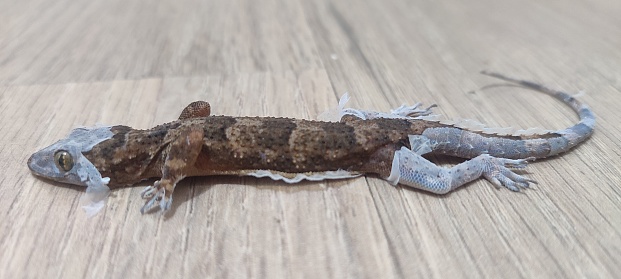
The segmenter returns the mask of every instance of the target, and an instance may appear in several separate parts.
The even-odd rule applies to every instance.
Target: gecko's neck
[[[160,175],[155,170],[159,169],[164,160],[161,155],[161,151],[165,146],[166,129],[137,130],[126,126],[115,126],[110,129],[114,133],[113,137],[96,145],[89,151],[82,154],[101,172],[102,177],[111,177],[110,187],[127,185],[135,183],[148,178]]]

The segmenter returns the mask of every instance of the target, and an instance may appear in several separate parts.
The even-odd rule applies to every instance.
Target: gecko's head
[[[28,159],[28,166],[33,174],[49,179],[60,182],[86,186],[86,184],[79,179],[75,170],[75,160],[72,158],[76,158],[79,156],[70,150],[51,148],[51,146],[35,153]]]
[[[93,146],[107,139],[111,138],[113,134],[110,130],[110,127],[97,127],[93,128],[76,128],[65,138],[33,154],[28,161],[28,166],[34,175],[60,182],[84,186],[88,186],[92,184],[107,184],[106,180],[102,178],[100,173],[95,167],[82,153],[91,150]]]

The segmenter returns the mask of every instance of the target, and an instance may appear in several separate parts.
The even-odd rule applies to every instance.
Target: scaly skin
[[[531,135],[499,135],[481,131],[474,131],[426,119],[429,110],[419,110],[416,106],[399,108],[391,113],[382,113],[345,109],[340,122],[325,122],[283,118],[210,116],[210,105],[205,102],[194,102],[184,109],[178,120],[146,130],[138,130],[123,126],[103,127],[77,131],[65,139],[32,155],[28,164],[34,174],[63,182],[88,186],[117,187],[130,185],[149,178],[157,177],[162,178],[143,191],[142,196],[148,200],[141,212],[146,212],[156,207],[166,210],[170,207],[175,186],[182,178],[189,176],[226,175],[241,175],[266,176],[291,182],[307,179],[312,180],[352,177],[361,174],[376,174],[390,181],[437,193],[445,193],[483,176],[495,184],[517,191],[533,181],[512,172],[509,168],[524,168],[527,159],[548,157],[568,150],[587,139],[592,133],[595,122],[592,112],[585,106],[567,94],[555,91],[534,83],[512,79],[493,73],[485,73],[553,96],[570,106],[580,115],[580,122],[566,129]],[[450,169],[441,168],[421,157],[426,153],[434,153],[472,159]]]

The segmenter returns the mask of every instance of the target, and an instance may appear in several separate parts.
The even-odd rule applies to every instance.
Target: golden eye
[[[64,150],[60,150],[56,152],[54,156],[54,160],[57,166],[61,169],[65,171],[70,171],[73,167],[74,164],[73,159],[70,153]]]

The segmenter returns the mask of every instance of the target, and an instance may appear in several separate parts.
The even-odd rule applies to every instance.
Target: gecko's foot
[[[159,181],[156,181],[153,186],[148,186],[143,189],[140,194],[142,199],[148,199],[154,196],[158,189]]]
[[[534,160],[534,158],[518,159],[512,159],[498,158],[487,155],[482,155],[481,159],[484,161],[485,167],[483,170],[483,176],[488,180],[498,187],[505,187],[512,191],[519,192],[521,188],[529,188],[529,184],[532,183],[536,184],[536,181],[517,174],[511,169],[524,169],[527,165],[528,161]]]
[[[145,204],[140,210],[142,214],[150,212],[155,208],[159,207],[162,212],[164,212],[171,208],[172,200],[172,195],[166,191],[166,188],[161,186],[159,181],[156,181],[153,186],[149,186],[144,189],[141,193],[141,197],[148,200]]]

